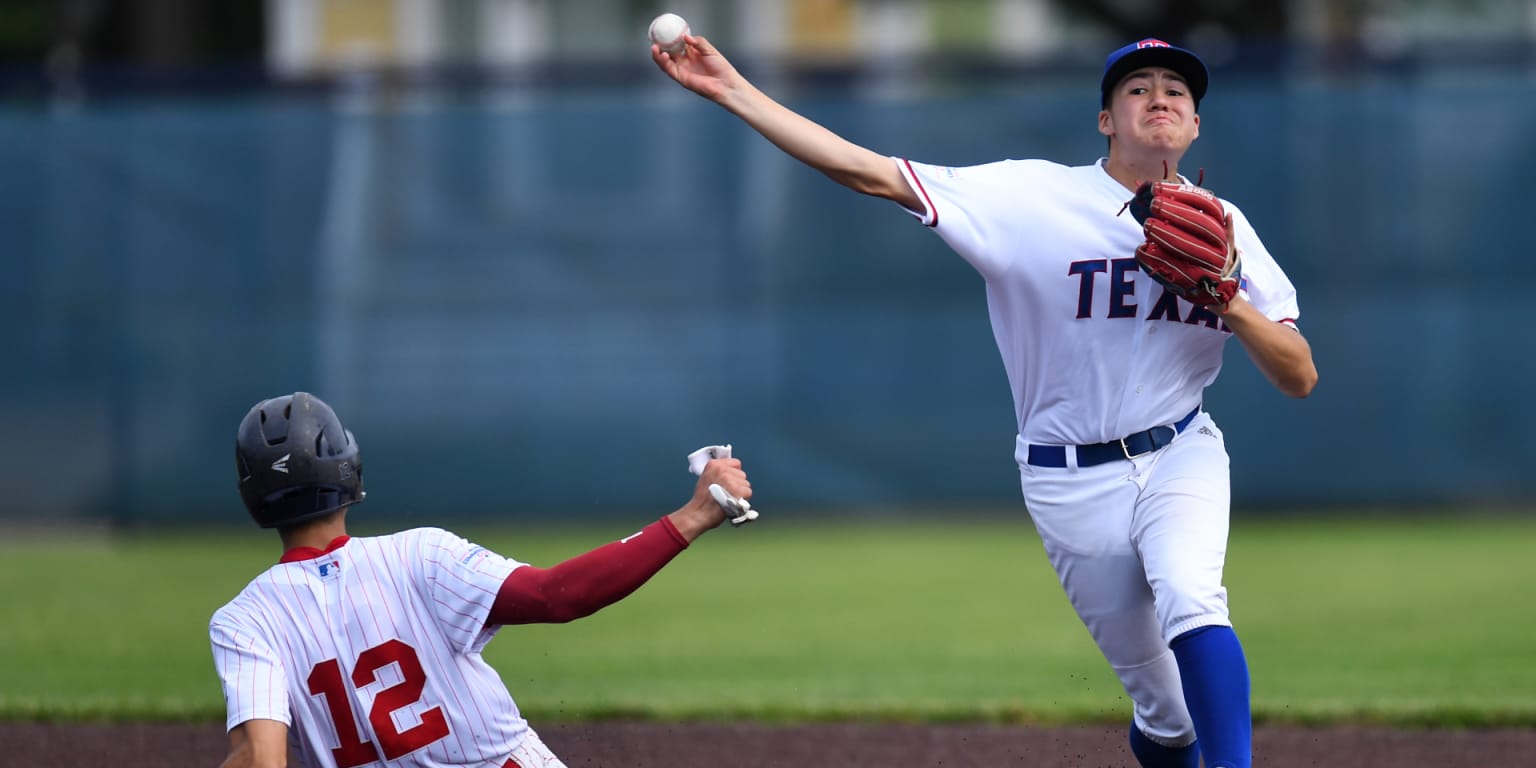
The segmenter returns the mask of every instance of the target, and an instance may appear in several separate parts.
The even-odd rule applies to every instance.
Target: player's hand
[[[742,78],[726,58],[703,37],[696,35],[685,35],[683,39],[686,46],[685,55],[676,56],[662,50],[655,44],[650,45],[653,60],[662,71],[686,88],[713,101],[719,101],[726,91],[735,86]]]
[[[742,500],[750,499],[752,492],[750,483],[739,459],[732,458],[710,459],[700,474],[691,501],[672,515],[673,523],[685,537],[691,541],[705,531],[719,526],[728,519],[727,513],[715,499],[710,490],[710,485],[718,485],[733,496]]]
[[[709,461],[700,475],[695,487],[693,501],[712,505],[718,510],[719,506],[710,489],[710,485],[718,485],[730,495],[744,501],[750,500],[752,493],[751,485],[739,459],[733,458],[722,458]],[[722,510],[722,521],[725,514]]]

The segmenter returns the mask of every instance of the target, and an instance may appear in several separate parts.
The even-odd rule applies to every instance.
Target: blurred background
[[[1519,508],[1536,492],[1531,318],[1534,267],[1525,221],[1536,171],[1536,2],[1525,0],[1197,2],[981,0],[0,0],[0,523],[248,523],[235,491],[232,445],[237,423],[256,400],[304,389],[330,402],[362,443],[372,520],[526,519],[667,512],[691,492],[684,455],[703,444],[732,442],[751,470],[761,509],[865,516],[907,509],[1020,511],[1011,400],[987,321],[981,280],[932,233],[892,204],[856,196],[791,160],[725,112],[676,86],[650,63],[645,27],[660,11],[680,12],[767,92],[852,140],[881,152],[950,166],[1035,156],[1077,166],[1101,156],[1097,83],[1108,51],[1151,35],[1199,50],[1214,70],[1200,137],[1184,168],[1242,207],[1296,285],[1322,379],[1311,399],[1290,402],[1267,385],[1235,342],[1205,404],[1228,434],[1238,515],[1358,508],[1414,511]]]

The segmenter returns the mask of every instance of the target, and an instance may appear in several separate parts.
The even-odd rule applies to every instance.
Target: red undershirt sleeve
[[[487,618],[486,625],[562,623],[587,616],[631,594],[689,545],[668,518],[664,517],[623,540],[610,543],[546,569],[525,565],[514,570],[503,583]]]

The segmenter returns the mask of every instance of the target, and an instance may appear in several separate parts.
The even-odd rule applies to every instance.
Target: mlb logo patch
[[[340,573],[340,564],[339,560],[334,559],[332,560],[318,563],[317,568],[319,576],[323,578],[332,577]]]

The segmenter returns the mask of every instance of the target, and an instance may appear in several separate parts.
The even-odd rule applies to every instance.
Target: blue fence
[[[122,102],[68,112],[0,110],[0,222],[4,223],[0,400],[0,518],[108,517],[131,522],[239,518],[231,451],[236,423],[257,399],[302,388],[336,405],[364,448],[371,510],[504,518],[582,510],[671,510],[692,488],[683,456],[704,443],[732,442],[749,462],[762,507],[992,506],[1018,504],[1010,399],[988,326],[980,279],[936,237],[891,204],[853,195],[786,157],[715,106],[662,82],[639,90],[440,98],[367,109],[318,97],[245,97],[219,101]],[[1290,402],[1262,381],[1236,342],[1206,404],[1229,434],[1237,505],[1248,507],[1525,501],[1536,491],[1532,344],[1525,331],[1535,274],[1524,225],[1536,171],[1536,85],[1528,74],[1461,79],[1358,79],[1347,84],[1248,79],[1211,93],[1188,168],[1204,167],[1206,184],[1240,204],[1295,282],[1322,379],[1312,399]],[[1036,88],[892,99],[827,92],[783,93],[794,108],[875,150],[953,166],[1019,156],[1087,163],[1102,153],[1092,79],[1062,78]]]

